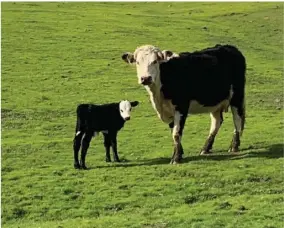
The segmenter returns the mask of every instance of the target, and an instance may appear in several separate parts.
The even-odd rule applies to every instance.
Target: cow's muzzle
[[[150,85],[152,82],[152,77],[150,76],[144,76],[146,77],[141,77],[141,84],[144,85]]]

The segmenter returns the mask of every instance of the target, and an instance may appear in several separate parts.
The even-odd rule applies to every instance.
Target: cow
[[[110,153],[110,147],[112,147],[114,162],[120,162],[117,151],[117,134],[120,129],[122,129],[126,121],[130,120],[130,114],[132,107],[136,107],[139,103],[138,101],[131,102],[127,100],[123,100],[117,103],[111,103],[99,105],[93,104],[82,104],[78,105],[76,110],[77,116],[75,135],[73,142],[74,158],[74,169],[87,169],[85,162],[87,151],[92,137],[102,131],[104,138],[104,143],[106,154],[106,162],[111,162]],[[79,151],[81,146],[81,158],[80,163],[78,157]]]
[[[181,142],[184,127],[188,114],[210,113],[211,121],[211,127],[205,143],[200,152],[201,155],[210,154],[213,147],[214,140],[223,121],[223,112],[227,112],[229,107],[231,108],[234,124],[234,131],[232,140],[230,145],[229,152],[238,152],[240,144],[240,137],[243,131],[245,122],[245,86],[246,60],[243,54],[234,46],[217,44],[216,46],[192,52],[182,52],[173,56],[171,51],[166,50],[162,51],[159,48],[152,45],[144,45],[137,48],[134,53],[126,52],[122,54],[121,58],[129,64],[136,65],[138,82],[145,87],[149,94],[152,105],[161,120],[170,126],[174,144],[174,150],[170,164],[180,163],[182,159],[183,149]]]

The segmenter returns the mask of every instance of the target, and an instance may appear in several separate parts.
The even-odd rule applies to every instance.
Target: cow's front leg
[[[182,154],[183,148],[182,150],[181,140],[184,127],[188,112],[188,107],[185,107],[181,110],[185,110],[183,112],[178,110],[175,111],[174,120],[174,124],[172,133],[174,144],[174,150],[173,155],[171,160],[171,164],[173,164],[180,163],[182,159]]]
[[[173,134],[174,121],[170,123],[169,125],[170,131],[171,129],[171,134]],[[181,155],[180,159],[182,159],[182,155],[184,154],[184,150],[183,149],[182,144],[180,141]],[[182,135],[180,136],[180,140],[181,142]]]

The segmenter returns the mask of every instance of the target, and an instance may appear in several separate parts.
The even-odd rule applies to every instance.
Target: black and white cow
[[[138,79],[138,83],[143,85],[149,93],[151,102],[159,117],[162,121],[168,124],[171,129],[174,143],[174,151],[171,162],[173,164],[181,161],[183,152],[181,141],[183,130],[188,114],[210,113],[211,119],[211,126],[209,135],[204,145],[201,150],[200,154],[205,154],[209,153],[213,146],[214,140],[223,121],[222,113],[228,111],[228,107],[231,107],[235,129],[229,151],[236,152],[239,150],[240,142],[240,137],[244,128],[245,118],[245,83],[246,61],[244,56],[236,47],[229,45],[219,45],[191,53],[185,52],[173,55],[172,51],[160,51],[157,47],[150,45],[144,45],[136,49],[134,54],[127,52],[122,55],[122,59],[128,63],[136,65]]]
[[[130,102],[126,100],[124,100],[117,103],[112,103],[100,105],[90,104],[82,104],[78,105],[77,110],[77,120],[74,141],[73,139],[74,161],[74,168],[78,169],[80,168],[87,169],[85,164],[85,160],[88,148],[91,140],[94,135],[99,132],[102,132],[104,137],[104,144],[106,152],[106,161],[109,162],[111,161],[110,154],[110,147],[112,147],[113,153],[114,161],[119,162],[119,159],[117,151],[117,134],[120,129],[123,128],[125,121],[130,120],[130,115],[131,109],[140,103],[137,101]],[[79,152],[81,145],[81,159],[79,164],[78,156]]]

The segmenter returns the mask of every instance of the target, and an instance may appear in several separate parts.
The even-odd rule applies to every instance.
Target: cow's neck
[[[152,84],[153,85],[147,86],[145,87],[148,92],[149,93],[151,102],[153,107],[156,111],[158,115],[158,116],[163,122],[168,123],[172,122],[172,116],[173,108],[171,104],[171,101],[165,99],[163,94],[161,91],[161,84],[160,80],[156,80],[158,81]]]

